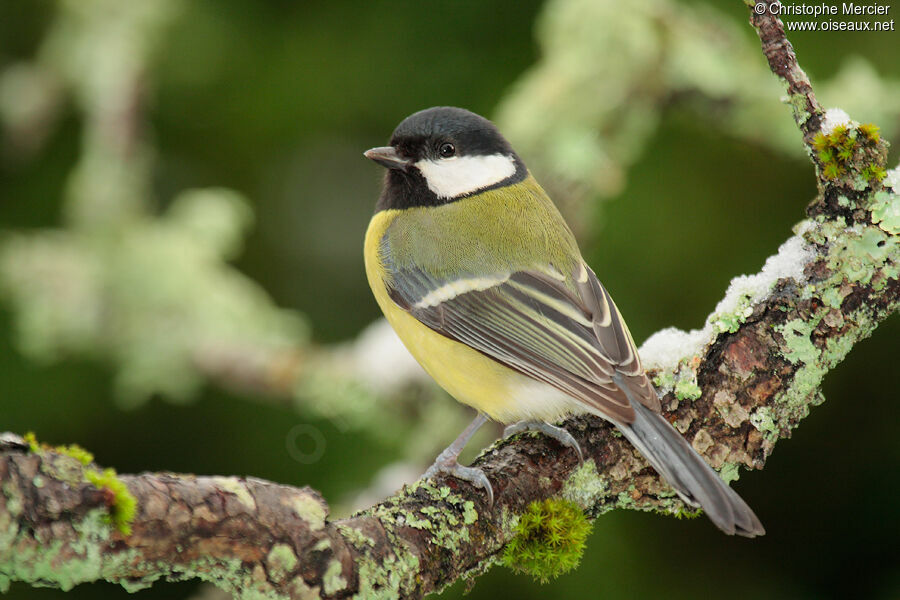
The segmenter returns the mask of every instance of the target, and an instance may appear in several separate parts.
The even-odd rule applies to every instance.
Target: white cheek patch
[[[447,159],[429,160],[422,160],[414,164],[424,177],[430,190],[440,198],[446,199],[468,194],[495,184],[513,175],[516,171],[516,165],[513,157],[500,154],[456,157]]]

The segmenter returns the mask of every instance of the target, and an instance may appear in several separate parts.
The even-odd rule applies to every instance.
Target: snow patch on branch
[[[882,183],[883,186],[891,188],[896,193],[900,193],[900,163],[898,166],[888,171]]]
[[[769,257],[759,273],[752,275],[741,275],[732,279],[725,296],[718,304],[715,310],[708,318],[703,328],[687,332],[674,328],[668,328],[651,335],[638,350],[645,368],[664,371],[677,371],[679,363],[701,355],[720,332],[734,332],[752,313],[754,308],[765,299],[779,280],[792,278],[800,284],[805,281],[804,268],[815,256],[815,252],[803,238],[803,234],[815,225],[808,220],[800,223],[795,229],[796,234],[781,245],[777,254]]]
[[[852,121],[848,114],[843,110],[839,108],[830,108],[825,111],[825,115],[820,132],[824,135],[830,135],[836,127],[841,126],[849,127],[852,125]]]

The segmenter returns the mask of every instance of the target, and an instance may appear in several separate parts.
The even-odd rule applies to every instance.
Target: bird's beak
[[[409,160],[401,158],[397,153],[395,148],[390,145],[385,147],[378,147],[367,150],[364,154],[365,157],[387,168],[406,171],[411,164]]]

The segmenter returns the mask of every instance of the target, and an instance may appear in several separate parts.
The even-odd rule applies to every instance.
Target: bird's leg
[[[573,449],[576,453],[580,462],[584,460],[582,451],[579,444],[571,434],[563,428],[540,421],[535,421],[523,420],[506,427],[504,431],[504,437],[509,437],[518,433],[529,431],[535,431],[540,432],[556,440],[562,445]]]
[[[484,489],[488,497],[489,506],[492,506],[494,497],[492,487],[487,477],[481,469],[463,466],[458,463],[458,457],[476,431],[489,419],[485,414],[480,413],[446,449],[442,451],[430,468],[425,472],[424,477],[429,478],[439,473],[445,473]]]

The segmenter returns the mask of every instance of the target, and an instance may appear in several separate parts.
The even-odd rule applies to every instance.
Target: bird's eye
[[[456,151],[455,146],[451,143],[442,143],[439,148],[439,153],[442,158],[449,158],[455,155]]]

